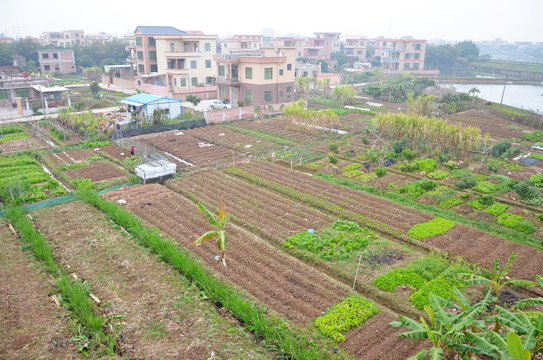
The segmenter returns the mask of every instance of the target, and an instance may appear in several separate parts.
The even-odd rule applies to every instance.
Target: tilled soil
[[[321,273],[248,234],[233,227],[228,227],[227,268],[225,268],[213,258],[219,253],[213,240],[201,246],[195,246],[193,242],[202,234],[212,229],[198,211],[196,205],[163,186],[154,184],[143,186],[132,186],[107,193],[102,196],[112,200],[123,199],[127,201],[126,207],[147,222],[160,228],[190,251],[199,256],[207,265],[239,286],[277,313],[285,315],[287,319],[297,324],[306,325],[345,297],[348,289],[330,280]],[[153,205],[141,206],[149,202]]]
[[[280,116],[266,119],[252,120],[245,120],[234,123],[237,126],[243,127],[283,137],[303,143],[314,142],[320,139],[301,130],[296,132],[297,127],[290,127],[285,117]]]
[[[482,133],[486,133],[501,138],[520,138],[527,133],[528,133],[534,130],[532,129],[511,121],[505,120],[478,110],[470,110],[446,116],[444,119],[449,121],[449,123],[454,124],[462,123],[463,126],[470,126],[480,128]]]
[[[0,350],[0,359],[58,359],[83,358],[77,352],[77,348],[74,343],[69,341],[71,337],[77,335],[70,331],[67,315],[62,308],[57,309],[48,294],[53,290],[52,280],[42,269],[38,261],[31,258],[28,253],[23,251],[19,242],[13,235],[5,223],[0,222]]]
[[[361,192],[334,185],[288,169],[260,162],[252,162],[240,166],[240,168],[264,178],[289,186],[295,189],[330,201],[337,205],[407,232],[415,224],[428,221],[434,216],[405,207],[387,200],[365,194]],[[489,268],[496,255],[504,264],[514,250],[519,255],[511,273],[515,278],[533,281],[536,274],[543,274],[543,251],[535,249],[529,246],[512,242],[484,232],[478,229],[458,224],[446,234],[423,240],[428,244],[465,258],[474,263]]]
[[[142,135],[131,138],[132,140],[151,145],[159,150],[167,152],[196,166],[209,165],[213,165],[218,163],[227,161],[233,152],[238,160],[242,155],[232,150],[216,145],[206,146],[205,142],[201,140],[188,135],[183,131],[174,130],[155,134]],[[178,162],[180,166],[184,167],[187,165]],[[181,133],[182,131],[183,135],[175,135]]]
[[[398,317],[394,317],[387,313],[382,313],[372,317],[363,325],[352,330],[345,342],[340,345],[344,350],[360,359],[375,360],[402,360],[414,355],[421,349],[432,347],[429,341],[414,340],[402,338],[398,338],[397,334],[410,330],[406,328],[394,328],[388,325],[391,321],[398,321]]]
[[[98,150],[98,152],[103,152],[120,161],[130,157],[130,153],[129,151],[118,146],[113,144],[110,144],[110,145],[103,147]]]
[[[78,201],[33,212],[40,230],[53,247],[56,258],[80,278],[90,283],[93,293],[107,305],[100,308],[103,313],[115,316],[126,315],[122,320],[120,349],[124,356],[131,359],[193,359],[224,358],[263,359],[269,357],[247,337],[244,330],[234,321],[221,317],[213,305],[200,299],[199,290],[169,266],[138,245],[128,236],[119,230],[115,230],[102,212]]]
[[[91,163],[88,167],[79,169],[69,169],[62,172],[73,179],[78,178],[87,178],[94,182],[109,180],[126,177],[125,173],[124,173],[119,169],[107,163],[99,161]]]

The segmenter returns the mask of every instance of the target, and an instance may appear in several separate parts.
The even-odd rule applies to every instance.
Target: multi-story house
[[[38,59],[41,73],[76,73],[74,52],[70,49],[49,49],[47,50],[38,50]]]
[[[305,57],[313,61],[323,60],[327,61],[331,59],[331,55],[340,51],[340,32],[314,32],[315,38],[309,38],[307,43],[304,49],[304,57]]]
[[[363,60],[367,58],[367,50],[368,44],[371,40],[367,38],[345,38],[344,52],[347,57],[349,62],[352,64],[355,58],[358,58],[358,60]]]
[[[222,54],[239,54],[260,53],[263,46],[262,43],[263,35],[235,35],[230,38],[224,39],[220,41],[221,51]]]
[[[203,84],[210,86],[214,85],[217,74],[217,67],[215,62],[217,35],[206,35],[199,31],[191,31],[185,34],[155,35],[158,73],[165,75],[166,86],[169,87],[169,91],[173,96],[190,92],[194,87],[199,87]]]
[[[296,58],[299,58],[304,56],[304,39],[302,38],[295,38],[281,37],[279,38],[274,38],[273,41],[273,47],[291,47],[295,48],[295,54]]]
[[[53,45],[62,47],[78,45],[84,45],[86,44],[84,32],[83,30],[66,30],[64,31],[60,31],[44,32],[44,38],[43,43],[46,45]]]
[[[105,33],[104,32],[100,32],[96,34],[88,34],[86,37],[86,42],[87,44],[96,43],[106,43],[111,41],[115,39],[114,35]]]
[[[295,68],[295,48],[265,47],[262,55],[252,54],[243,55],[225,54],[219,54],[215,57],[218,65],[217,90],[218,98],[225,99],[234,104],[242,102],[248,105],[264,105],[291,102],[294,98]]]
[[[381,67],[384,73],[422,73],[424,69],[424,64],[426,45],[426,40],[414,39],[400,39],[378,38],[375,51],[375,56],[379,56],[381,60]]]
[[[164,76],[159,76],[158,69],[156,42],[155,36],[166,35],[184,35],[187,33],[181,30],[168,26],[138,26],[134,32],[134,37],[135,43],[133,48],[126,47],[128,50],[135,55],[135,67],[137,74],[135,78],[137,83],[136,87],[143,84],[147,84],[159,86],[165,86],[164,80]]]

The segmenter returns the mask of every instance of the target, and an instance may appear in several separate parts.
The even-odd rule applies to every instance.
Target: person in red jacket
[[[135,147],[133,146],[131,146],[130,150],[131,156],[134,156],[135,152]]]

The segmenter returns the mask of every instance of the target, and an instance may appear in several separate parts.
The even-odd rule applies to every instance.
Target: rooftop
[[[137,106],[145,105],[156,101],[164,99],[168,100],[172,100],[180,102],[182,100],[166,97],[160,96],[141,93],[123,99],[119,102],[125,104]]]
[[[139,26],[135,29],[134,33],[138,31],[142,34],[157,35],[157,34],[172,35],[184,35],[188,33],[170,26]]]

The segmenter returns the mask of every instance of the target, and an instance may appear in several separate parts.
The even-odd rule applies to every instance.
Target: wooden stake
[[[99,300],[96,296],[91,293],[89,293],[89,295],[97,304],[98,306],[101,302],[101,300]]]
[[[71,273],[71,275],[76,282],[78,280],[78,276],[74,273]]]
[[[55,306],[60,306],[60,303],[56,295],[52,295],[51,298],[51,300],[57,305]]]
[[[9,227],[12,232],[16,237],[17,235],[17,233],[15,229],[13,228],[12,224],[8,224]]]
[[[354,280],[353,285],[353,291],[355,288],[356,282],[359,271],[359,269],[361,261],[362,255],[360,255],[358,264],[357,269]]]

